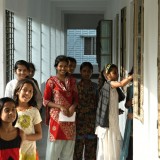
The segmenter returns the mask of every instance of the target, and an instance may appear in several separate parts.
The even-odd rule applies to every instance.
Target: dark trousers
[[[83,150],[84,152],[84,156],[85,160],[96,160],[96,154],[97,142],[97,138],[91,139],[83,138],[85,139],[76,139],[75,145],[74,156],[74,160],[82,160],[83,158]]]
[[[130,136],[129,146],[128,153],[128,158],[127,156],[126,160],[133,160],[133,138],[134,137]]]

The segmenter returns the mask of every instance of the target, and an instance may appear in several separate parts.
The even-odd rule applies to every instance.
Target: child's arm
[[[75,109],[77,105],[76,101],[74,104],[70,106],[69,111],[68,117],[71,117],[75,111]]]
[[[26,135],[23,130],[19,130],[20,138],[21,136],[22,141],[26,140]]]
[[[121,81],[119,82],[115,81],[111,81],[110,83],[112,88],[123,87],[129,83],[133,78],[133,75],[131,75]]]
[[[73,83],[73,103],[70,107],[69,110],[68,117],[71,117],[75,111],[75,109],[78,104],[78,91],[76,81],[76,79],[74,79],[75,81]]]
[[[26,136],[26,140],[33,141],[39,140],[42,139],[42,132],[41,123],[37,123],[39,124],[34,125],[35,133],[27,135]]]

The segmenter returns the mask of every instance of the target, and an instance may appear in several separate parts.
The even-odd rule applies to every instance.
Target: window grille
[[[28,49],[27,47],[28,52],[27,56],[28,54],[28,62],[32,62],[32,18],[29,17],[28,20],[28,24],[27,37],[27,45]]]
[[[10,11],[6,10],[6,83],[13,79],[14,77],[14,13]]]

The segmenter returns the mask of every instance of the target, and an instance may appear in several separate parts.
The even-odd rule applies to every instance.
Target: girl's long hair
[[[14,94],[14,99],[16,103],[16,106],[20,105],[19,104],[19,97],[18,92],[21,91],[21,90],[25,83],[26,84],[31,84],[33,88],[33,95],[29,102],[28,101],[29,106],[31,106],[36,107],[37,105],[36,98],[35,98],[37,93],[36,90],[34,82],[30,79],[26,78],[25,79],[19,80],[15,89]]]

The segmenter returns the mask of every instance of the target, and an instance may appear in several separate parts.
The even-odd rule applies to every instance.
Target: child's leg
[[[74,149],[75,145],[75,141],[73,140],[61,140],[61,146],[63,146],[63,148],[62,148],[59,160],[73,160]]]
[[[97,138],[94,138],[90,139],[86,138],[85,141],[85,151],[84,156],[85,160],[96,160],[96,154],[97,142]]]
[[[57,141],[52,142],[49,140],[49,136],[48,135],[47,141],[46,156],[46,160],[59,160],[57,159],[61,156],[60,155],[62,148],[60,145],[60,141],[59,140]]]
[[[74,158],[72,159],[77,160],[82,160],[83,154],[84,144],[84,140],[82,139],[76,139],[75,143],[74,154]]]

